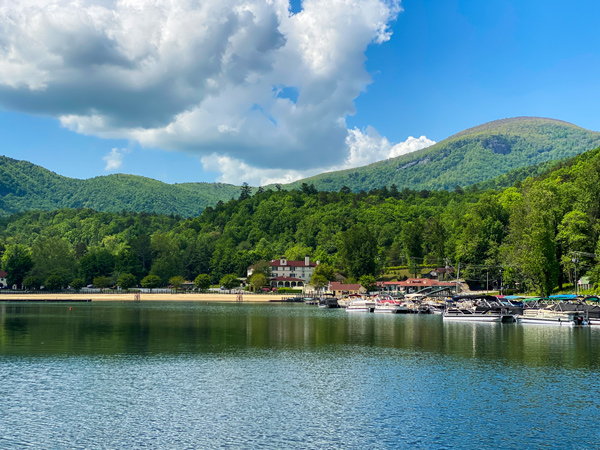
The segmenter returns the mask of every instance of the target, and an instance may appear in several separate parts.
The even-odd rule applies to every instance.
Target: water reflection
[[[444,323],[439,316],[411,316],[360,314],[349,314],[342,310],[322,310],[302,305],[277,305],[174,303],[93,303],[87,304],[6,304],[0,305],[0,353],[8,355],[84,354],[88,355],[214,353],[234,353],[250,349],[309,349],[313,351],[346,351],[363,347],[384,349],[389,348],[473,358],[497,359],[541,366],[597,367],[600,361],[600,330],[593,329],[477,323]]]

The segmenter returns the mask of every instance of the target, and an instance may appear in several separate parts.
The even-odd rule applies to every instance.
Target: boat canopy
[[[547,298],[552,299],[567,299],[571,300],[579,298],[580,296],[573,294],[561,294],[559,295],[552,295]]]

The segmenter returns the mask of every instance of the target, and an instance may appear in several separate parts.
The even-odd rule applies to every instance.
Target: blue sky
[[[4,138],[3,155],[27,160],[69,177],[86,178],[120,172],[146,176],[168,182],[216,181],[260,183],[280,178],[289,180],[324,170],[347,167],[416,149],[431,141],[438,141],[466,128],[497,119],[526,115],[561,119],[592,130],[600,130],[600,116],[595,105],[600,104],[600,36],[597,31],[600,3],[588,1],[485,0],[458,1],[404,0],[401,12],[387,11],[387,35],[374,28],[381,17],[373,14],[372,23],[359,20],[384,0],[356,1],[361,12],[343,11],[334,2],[305,2],[306,12],[294,1],[291,6],[297,17],[286,26],[268,21],[274,12],[255,9],[253,28],[240,28],[241,43],[235,52],[242,60],[220,79],[205,66],[178,64],[187,54],[163,61],[167,71],[182,71],[144,91],[144,97],[135,97],[141,88],[134,84],[129,91],[117,85],[122,78],[107,72],[120,65],[104,53],[113,49],[113,41],[74,39],[80,46],[67,55],[61,46],[36,49],[39,61],[25,79],[22,67],[3,70],[12,75],[0,79],[0,130]],[[277,105],[257,88],[231,82],[237,73],[246,70],[263,78],[255,85],[272,85],[286,93],[289,86],[299,86],[300,99]],[[187,102],[192,87],[212,77],[225,86],[216,101],[210,102],[210,93]],[[349,22],[351,30],[325,28],[326,24],[303,28],[302,14]],[[287,49],[305,37],[322,43],[306,51],[307,62],[295,66],[300,50]],[[25,55],[32,55],[25,29],[13,31],[15,47]],[[108,67],[95,84],[78,83],[99,67]],[[200,105],[203,112],[181,122],[173,117]],[[183,94],[170,88],[192,76],[196,78]],[[118,45],[143,55],[156,49],[139,49],[123,39]],[[216,7],[207,9],[199,22],[222,13]],[[114,147],[119,157],[107,171],[108,156]],[[402,144],[409,136],[426,137],[412,146]],[[73,79],[62,86],[50,71]],[[267,36],[254,46],[247,44],[248,36]],[[190,55],[206,48],[206,40],[200,46],[188,45]],[[56,26],[42,29],[53,43]],[[45,53],[59,54],[62,62],[48,61]],[[344,144],[345,128],[337,126],[341,117],[350,133]],[[301,98],[308,106],[303,113],[297,113]],[[90,119],[97,110],[104,111],[100,121]],[[323,65],[315,68],[314,60],[325,54]],[[31,14],[14,5],[15,15]],[[91,35],[81,26],[77,28],[84,38]],[[140,127],[152,128],[153,133],[139,133]],[[211,49],[201,56],[209,60]],[[39,78],[42,88],[31,83]],[[324,39],[333,34],[333,44]],[[305,75],[312,69],[317,75]]]

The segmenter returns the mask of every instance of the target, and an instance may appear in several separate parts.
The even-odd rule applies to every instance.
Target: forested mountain
[[[550,119],[527,117],[521,117],[490,122],[458,133],[426,149],[358,168],[322,174],[290,184],[289,188],[298,188],[302,183],[313,184],[319,190],[338,191],[345,185],[355,192],[396,184],[397,188],[426,189],[452,189],[457,185],[463,187],[495,178],[515,169],[570,157],[592,149],[600,145],[600,133],[587,130],[566,122]],[[513,175],[523,174],[514,171]]]
[[[285,255],[289,259],[303,259],[305,254],[354,279],[367,275],[378,275],[384,266],[408,266],[412,271],[422,264],[461,266],[461,274],[472,280],[500,279],[512,289],[534,290],[546,294],[573,278],[575,266],[579,274],[588,273],[596,283],[600,281],[600,266],[597,259],[573,252],[600,253],[600,152],[599,148],[556,165],[545,173],[503,190],[481,190],[473,186],[463,189],[434,191],[385,188],[358,193],[305,190],[268,190],[206,208],[200,216],[188,219],[145,213],[100,213],[87,209],[21,213],[0,220],[0,248],[3,268],[12,280],[34,286],[53,276],[53,283],[67,284],[75,277],[87,283],[100,275],[118,281],[123,274],[130,274],[137,281],[151,273],[166,282],[175,275],[191,279],[200,274],[208,274],[214,282],[229,274],[244,276],[249,265]]]
[[[100,211],[140,211],[180,215],[186,217],[199,215],[206,206],[215,204],[220,200],[227,200],[239,195],[239,187],[218,183],[200,183],[168,184],[148,178],[131,175],[117,174],[82,180],[65,177],[28,162],[0,156],[0,216],[33,209],[50,210],[62,208],[90,208]]]
[[[416,190],[453,189],[458,185],[463,187],[478,183],[484,188],[503,188],[531,176],[538,175],[552,166],[557,160],[575,155],[600,145],[600,134],[557,120],[533,118],[516,118],[491,122],[459,133],[427,149],[359,168],[338,172],[327,173],[282,186],[287,189],[299,189],[303,185],[314,185],[317,190],[337,192],[346,187],[355,192],[372,190],[394,185],[399,189],[408,188]],[[87,208],[108,212],[129,211],[179,215],[185,217],[197,217],[206,206],[214,206],[218,201],[227,201],[240,195],[240,187],[218,183],[196,183],[170,184],[139,176],[118,174],[82,180],[65,177],[30,163],[0,156],[0,216],[31,210],[51,210],[63,208]]]

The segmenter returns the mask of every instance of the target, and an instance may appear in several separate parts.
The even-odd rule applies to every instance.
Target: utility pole
[[[501,276],[499,291],[500,289],[500,295],[502,295],[503,287],[502,268],[501,270],[500,268],[500,278]]]
[[[458,266],[456,282],[456,295],[460,294],[459,293],[458,291],[459,289],[460,268],[460,263],[459,261]]]
[[[579,294],[578,293],[578,288],[577,269],[577,264],[579,261],[577,257],[572,258],[572,260],[574,264],[574,277],[575,295]]]

